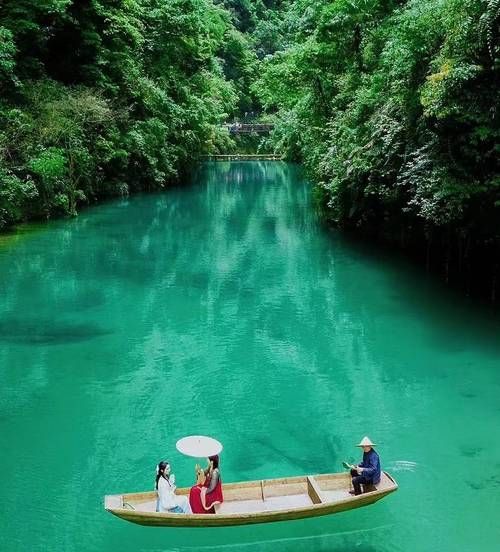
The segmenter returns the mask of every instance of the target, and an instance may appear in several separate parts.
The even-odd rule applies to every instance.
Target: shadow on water
[[[82,342],[113,333],[100,327],[99,325],[90,323],[76,323],[38,319],[34,320],[13,318],[8,318],[0,321],[0,342],[34,345],[32,344],[49,345],[55,345]]]
[[[291,453],[289,448],[281,447],[276,444],[276,440],[271,437],[264,436],[254,439],[253,446],[257,451],[260,447],[270,452],[277,458],[284,459],[292,466],[297,466],[301,473],[308,474],[312,474],[322,469],[328,470],[329,466],[341,464],[340,453],[338,444],[339,440],[333,435],[328,435],[322,440],[317,440],[320,448],[315,449],[315,456],[298,456]],[[299,441],[307,440],[307,436],[299,434],[294,436],[292,430],[289,435],[294,439]],[[303,446],[299,446],[299,450],[304,450]],[[325,462],[320,462],[323,457]],[[265,457],[270,456],[267,453]]]

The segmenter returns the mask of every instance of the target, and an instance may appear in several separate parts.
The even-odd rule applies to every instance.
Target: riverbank
[[[385,254],[401,256],[412,261],[417,271],[430,275],[449,287],[458,291],[464,295],[497,309],[500,301],[500,244],[493,240],[480,240],[476,243],[471,236],[464,236],[460,229],[427,229],[419,220],[399,227],[386,217],[380,224],[373,224],[360,228],[348,226],[340,229],[346,236],[376,248]],[[328,209],[320,208],[323,220],[333,228],[340,228],[329,216]],[[396,223],[400,223],[402,218],[398,217]]]

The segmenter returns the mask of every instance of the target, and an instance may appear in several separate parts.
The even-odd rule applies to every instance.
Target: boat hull
[[[344,473],[258,481],[224,485],[225,501],[216,514],[179,514],[155,512],[156,492],[136,493],[120,495],[109,495],[105,497],[105,509],[114,515],[129,522],[147,526],[190,527],[217,527],[255,524],[294,520],[334,514],[372,504],[398,489],[397,484],[391,476],[384,472],[380,484],[375,488],[358,496],[349,495],[350,477]],[[180,489],[176,492],[181,495],[187,495],[190,489]]]

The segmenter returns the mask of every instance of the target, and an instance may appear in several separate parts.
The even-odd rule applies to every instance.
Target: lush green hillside
[[[260,78],[254,89],[269,112],[275,113],[278,128],[274,137],[275,147],[286,150],[290,157],[302,160],[319,186],[330,218],[344,228],[356,229],[417,250],[448,277],[455,276],[470,287],[476,274],[487,275],[481,282],[494,296],[497,283],[500,246],[500,186],[499,167],[500,137],[499,114],[500,66],[499,29],[500,2],[496,0],[414,0],[407,2],[392,0],[298,0],[290,3],[280,18],[283,48],[264,60]]]
[[[234,85],[225,78],[219,52],[225,48],[234,30],[228,13],[208,0],[144,0],[75,2],[71,0],[5,0],[0,7],[0,228],[22,219],[75,213],[78,206],[104,196],[124,194],[130,191],[159,188],[176,177],[200,153],[218,141],[213,129],[234,110],[238,99]]]

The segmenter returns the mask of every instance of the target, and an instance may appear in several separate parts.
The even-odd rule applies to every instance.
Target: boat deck
[[[222,503],[215,511],[219,514],[248,513],[267,511],[275,511],[292,508],[310,507],[313,503],[308,494],[297,494],[278,497],[273,497],[263,500],[252,500],[230,501]]]
[[[236,488],[230,484],[224,487],[224,503],[216,507],[217,514],[249,514],[259,512],[270,512],[308,507],[318,504],[334,503],[354,498],[349,493],[350,487],[350,476],[346,474],[345,476],[338,476],[334,478],[321,476],[297,478],[286,480],[281,480],[279,485],[275,485],[270,481],[255,482],[247,486],[240,485]],[[155,493],[142,494],[142,500],[132,500],[128,502],[124,496],[123,508],[140,512],[151,513],[156,511],[156,498]],[[383,472],[380,483],[371,490],[383,490],[394,484]],[[188,489],[180,489],[178,494],[187,494]]]

